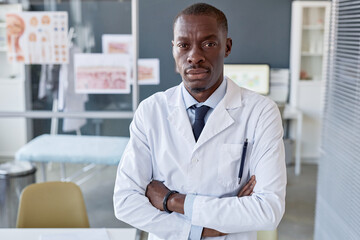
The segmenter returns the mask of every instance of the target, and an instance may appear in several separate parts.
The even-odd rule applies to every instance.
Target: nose
[[[202,53],[201,49],[197,48],[198,47],[193,47],[189,53],[187,59],[188,63],[191,64],[197,64],[201,63],[205,61],[205,58],[203,54]]]

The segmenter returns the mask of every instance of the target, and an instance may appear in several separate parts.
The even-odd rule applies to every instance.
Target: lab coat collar
[[[236,85],[232,80],[225,76],[223,81],[227,81],[227,86],[226,93],[222,101],[223,101],[226,108],[227,109],[231,109],[239,107],[243,106],[242,105],[242,103],[241,88]],[[185,107],[182,97],[181,90],[182,86],[183,88],[183,83],[182,81],[179,85],[166,91],[165,93],[167,97],[168,105],[171,107]]]
[[[194,151],[216,135],[223,131],[235,123],[235,121],[229,113],[229,109],[230,110],[238,108],[242,106],[241,88],[236,85],[233,81],[226,77],[223,79],[227,81],[227,88],[226,93],[223,99],[219,103],[210,116],[195,146]]]
[[[226,93],[223,100],[224,100],[224,105],[226,109],[232,109],[237,108],[242,106],[242,88],[241,88],[229,78],[225,76],[225,78],[227,81],[227,88]]]
[[[185,107],[182,97],[181,89],[183,85],[183,83],[182,81],[179,85],[165,91],[165,93],[169,107]]]
[[[231,116],[228,111],[242,106],[241,89],[233,81],[226,77],[227,78],[223,79],[227,81],[227,88],[226,93],[223,99],[221,100],[212,113],[209,118],[197,142],[195,142],[191,126],[182,97],[181,92],[182,83],[176,87],[169,90],[165,92],[167,96],[168,104],[170,108],[170,112],[168,118],[170,124],[179,130],[179,131],[185,138],[189,143],[194,145],[194,151],[200,147],[203,144],[219,133],[227,128],[232,125],[235,121]]]
[[[167,99],[167,100],[169,107],[169,112],[168,119],[170,123],[170,125],[177,129],[183,136],[191,145],[195,145],[195,140],[193,135],[192,128],[189,118],[187,114],[184,102],[182,97],[181,90],[183,82],[181,84],[177,86],[166,91],[165,92]]]

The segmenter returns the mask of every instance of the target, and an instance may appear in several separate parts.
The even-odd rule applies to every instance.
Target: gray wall
[[[233,40],[233,47],[231,55],[226,59],[226,63],[267,63],[273,68],[289,68],[290,34],[291,12],[291,0],[225,0],[219,1],[211,0],[206,2],[219,8],[227,15],[229,27],[229,35]],[[181,78],[174,70],[174,63],[171,52],[172,24],[173,19],[178,12],[187,6],[200,1],[180,0],[140,0],[139,9],[140,14],[139,21],[140,47],[139,58],[160,58],[160,85],[154,86],[140,86],[140,101],[158,91],[162,91],[181,82]],[[96,45],[92,52],[101,52],[101,34],[131,34],[131,1],[120,2],[108,1],[83,1],[82,6],[82,19],[84,24],[91,23],[95,36]],[[131,95],[90,95],[90,101],[86,109],[93,110],[102,110],[111,103],[116,103],[124,109],[131,106]],[[104,135],[128,135],[129,120],[105,120],[101,130]],[[87,134],[94,134],[93,126],[90,122],[83,130]],[[69,11],[69,3],[61,3],[56,9]],[[41,127],[36,127],[38,136]],[[70,27],[72,21],[70,15]]]
[[[271,67],[278,68],[289,68],[289,62],[291,9],[291,0],[229,0],[215,1],[205,1],[215,6],[222,10],[228,18],[229,26],[229,35],[233,40],[233,49],[231,54],[226,60],[227,63],[268,63]],[[151,86],[141,87],[141,99],[145,98],[157,91],[166,89],[177,84],[181,81],[180,77],[174,71],[174,63],[171,52],[172,28],[172,22],[175,15],[182,9],[191,4],[200,1],[158,0],[140,0],[139,11],[140,57],[145,58],[150,58],[154,57],[160,59],[161,76],[161,84],[158,86]],[[108,33],[131,33],[131,6],[130,2],[119,3],[102,1],[98,6],[90,11],[84,12],[84,19],[92,18],[96,23],[94,26],[94,31],[97,35],[95,52],[101,52],[101,34]],[[84,8],[87,2],[83,2]]]

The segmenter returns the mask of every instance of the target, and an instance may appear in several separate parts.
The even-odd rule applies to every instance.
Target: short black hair
[[[196,3],[186,8],[177,14],[178,15],[174,18],[173,27],[174,29],[175,25],[175,24],[179,17],[185,15],[198,15],[198,16],[202,15],[215,17],[219,26],[222,27],[226,35],[228,32],[228,26],[227,19],[224,13],[220,10],[211,5],[204,3]]]

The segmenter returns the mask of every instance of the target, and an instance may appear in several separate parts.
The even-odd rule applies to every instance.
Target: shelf
[[[18,76],[17,76],[13,78],[7,77],[0,77],[0,85],[2,85],[7,84],[5,85],[14,84],[19,84],[17,83],[25,81],[22,77]]]
[[[302,29],[305,30],[324,30],[324,26],[322,25],[303,25]]]
[[[7,48],[5,47],[0,47],[0,52],[7,52]]]
[[[309,86],[322,84],[320,83],[322,82],[321,79],[317,79],[319,80],[300,80],[299,83],[300,86]]]
[[[0,28],[6,28],[6,23],[2,22],[0,22]]]
[[[320,57],[324,55],[321,53],[313,53],[307,52],[303,52],[302,51],[301,56],[306,56],[311,57],[316,56]]]

